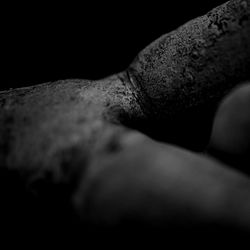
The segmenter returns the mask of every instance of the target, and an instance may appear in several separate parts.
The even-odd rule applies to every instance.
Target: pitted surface
[[[191,21],[172,32],[161,37],[146,48],[138,55],[128,70],[132,78],[142,93],[140,101],[147,110],[150,108],[150,113],[154,113],[154,118],[160,118],[181,112],[185,112],[188,108],[197,106],[203,103],[215,102],[221,98],[237,83],[249,77],[250,59],[250,1],[242,0],[238,0],[229,2],[212,10],[208,14]]]

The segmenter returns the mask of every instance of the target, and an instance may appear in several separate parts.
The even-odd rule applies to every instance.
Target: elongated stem
[[[250,0],[232,0],[214,9],[205,15],[197,18],[187,23],[176,30],[162,36],[140,52],[128,69],[132,82],[137,86],[137,90],[140,95],[139,101],[144,110],[155,119],[161,120],[165,119],[169,119],[169,116],[178,116],[179,113],[183,114],[189,110],[198,106],[215,104],[234,86],[240,82],[250,77]]]

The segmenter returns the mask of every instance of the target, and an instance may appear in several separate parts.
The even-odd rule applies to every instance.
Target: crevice
[[[146,117],[149,118],[153,116],[154,117],[156,117],[157,113],[155,112],[156,108],[151,99],[146,92],[142,86],[140,81],[137,79],[135,71],[130,65],[126,71],[126,73],[128,77],[128,81],[132,88],[135,93],[135,97],[138,104]]]

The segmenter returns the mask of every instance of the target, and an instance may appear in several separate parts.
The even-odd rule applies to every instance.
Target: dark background
[[[154,0],[141,2],[129,1],[117,1],[113,2],[101,1],[97,2],[91,1],[83,1],[79,2],[67,1],[53,2],[39,1],[17,3],[11,2],[2,7],[1,14],[1,62],[1,84],[0,89],[5,89],[37,84],[44,82],[70,78],[97,79],[120,71],[126,68],[140,50],[161,35],[174,29],[193,18],[204,14],[212,8],[226,1],[224,0],[212,0],[208,1],[190,0],[169,1],[171,0],[158,1]]]

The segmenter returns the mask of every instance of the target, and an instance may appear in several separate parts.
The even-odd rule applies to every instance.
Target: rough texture
[[[235,85],[241,81],[250,77],[250,0],[232,0],[214,9],[205,15],[191,21],[172,32],[161,37],[146,48],[139,54],[131,65],[128,70],[131,76],[131,80],[137,86],[140,93],[140,102],[145,111],[155,119],[162,120],[177,115],[202,104],[213,104],[223,96]]]
[[[0,97],[1,113],[0,118],[2,139],[1,144],[0,157],[2,165],[7,165],[11,167],[19,165],[29,164],[32,169],[37,165],[43,165],[50,166],[55,153],[75,145],[83,138],[83,143],[89,145],[89,140],[94,141],[92,132],[99,131],[96,127],[100,124],[104,123],[103,120],[117,124],[126,120],[133,120],[130,114],[135,115],[139,119],[141,114],[140,110],[134,99],[131,88],[122,81],[120,76],[112,76],[101,81],[93,82],[85,80],[72,80],[60,81],[53,83],[47,83],[36,86],[1,92]]]
[[[103,151],[107,155],[119,148],[118,143],[120,137],[130,132],[117,125],[126,120],[135,120],[131,115],[136,115],[136,119],[140,118],[142,114],[129,84],[125,83],[127,75],[119,74],[99,81],[77,80],[67,80],[0,92],[0,186],[2,201],[5,218],[0,218],[9,224],[12,220],[16,225],[24,217],[23,223],[28,223],[27,218],[31,218],[32,223],[37,224],[38,220],[43,223],[65,223],[71,213],[71,202],[72,194],[87,170],[90,161]],[[6,190],[9,191],[6,197]],[[68,217],[64,218],[66,213]]]
[[[169,117],[183,113],[190,109],[204,104],[208,106],[222,98],[225,93],[241,80],[249,77],[250,55],[250,23],[249,19],[250,7],[250,1],[232,0],[200,18],[194,20],[175,31],[160,38],[140,53],[137,58],[127,71],[99,81],[77,80],[66,80],[18,89],[0,92],[0,161],[1,191],[15,183],[21,184],[13,192],[14,207],[19,207],[23,203],[28,215],[34,207],[27,205],[35,197],[39,197],[38,207],[40,212],[47,209],[54,219],[56,214],[60,222],[69,208],[64,204],[69,204],[79,185],[84,182],[85,173],[93,165],[96,158],[100,159],[97,167],[90,169],[92,173],[103,167],[101,156],[107,161],[119,152],[133,144],[129,150],[135,150],[137,145],[138,134],[119,125],[123,124],[142,130],[148,126],[156,130],[168,129],[165,125]],[[25,200],[17,191],[22,187],[25,191]],[[5,209],[12,216],[9,206]],[[164,127],[159,127],[161,121]],[[194,112],[194,117],[199,113]],[[116,158],[115,163],[120,163]],[[27,189],[29,194],[26,198]],[[36,219],[40,216],[35,215]]]

